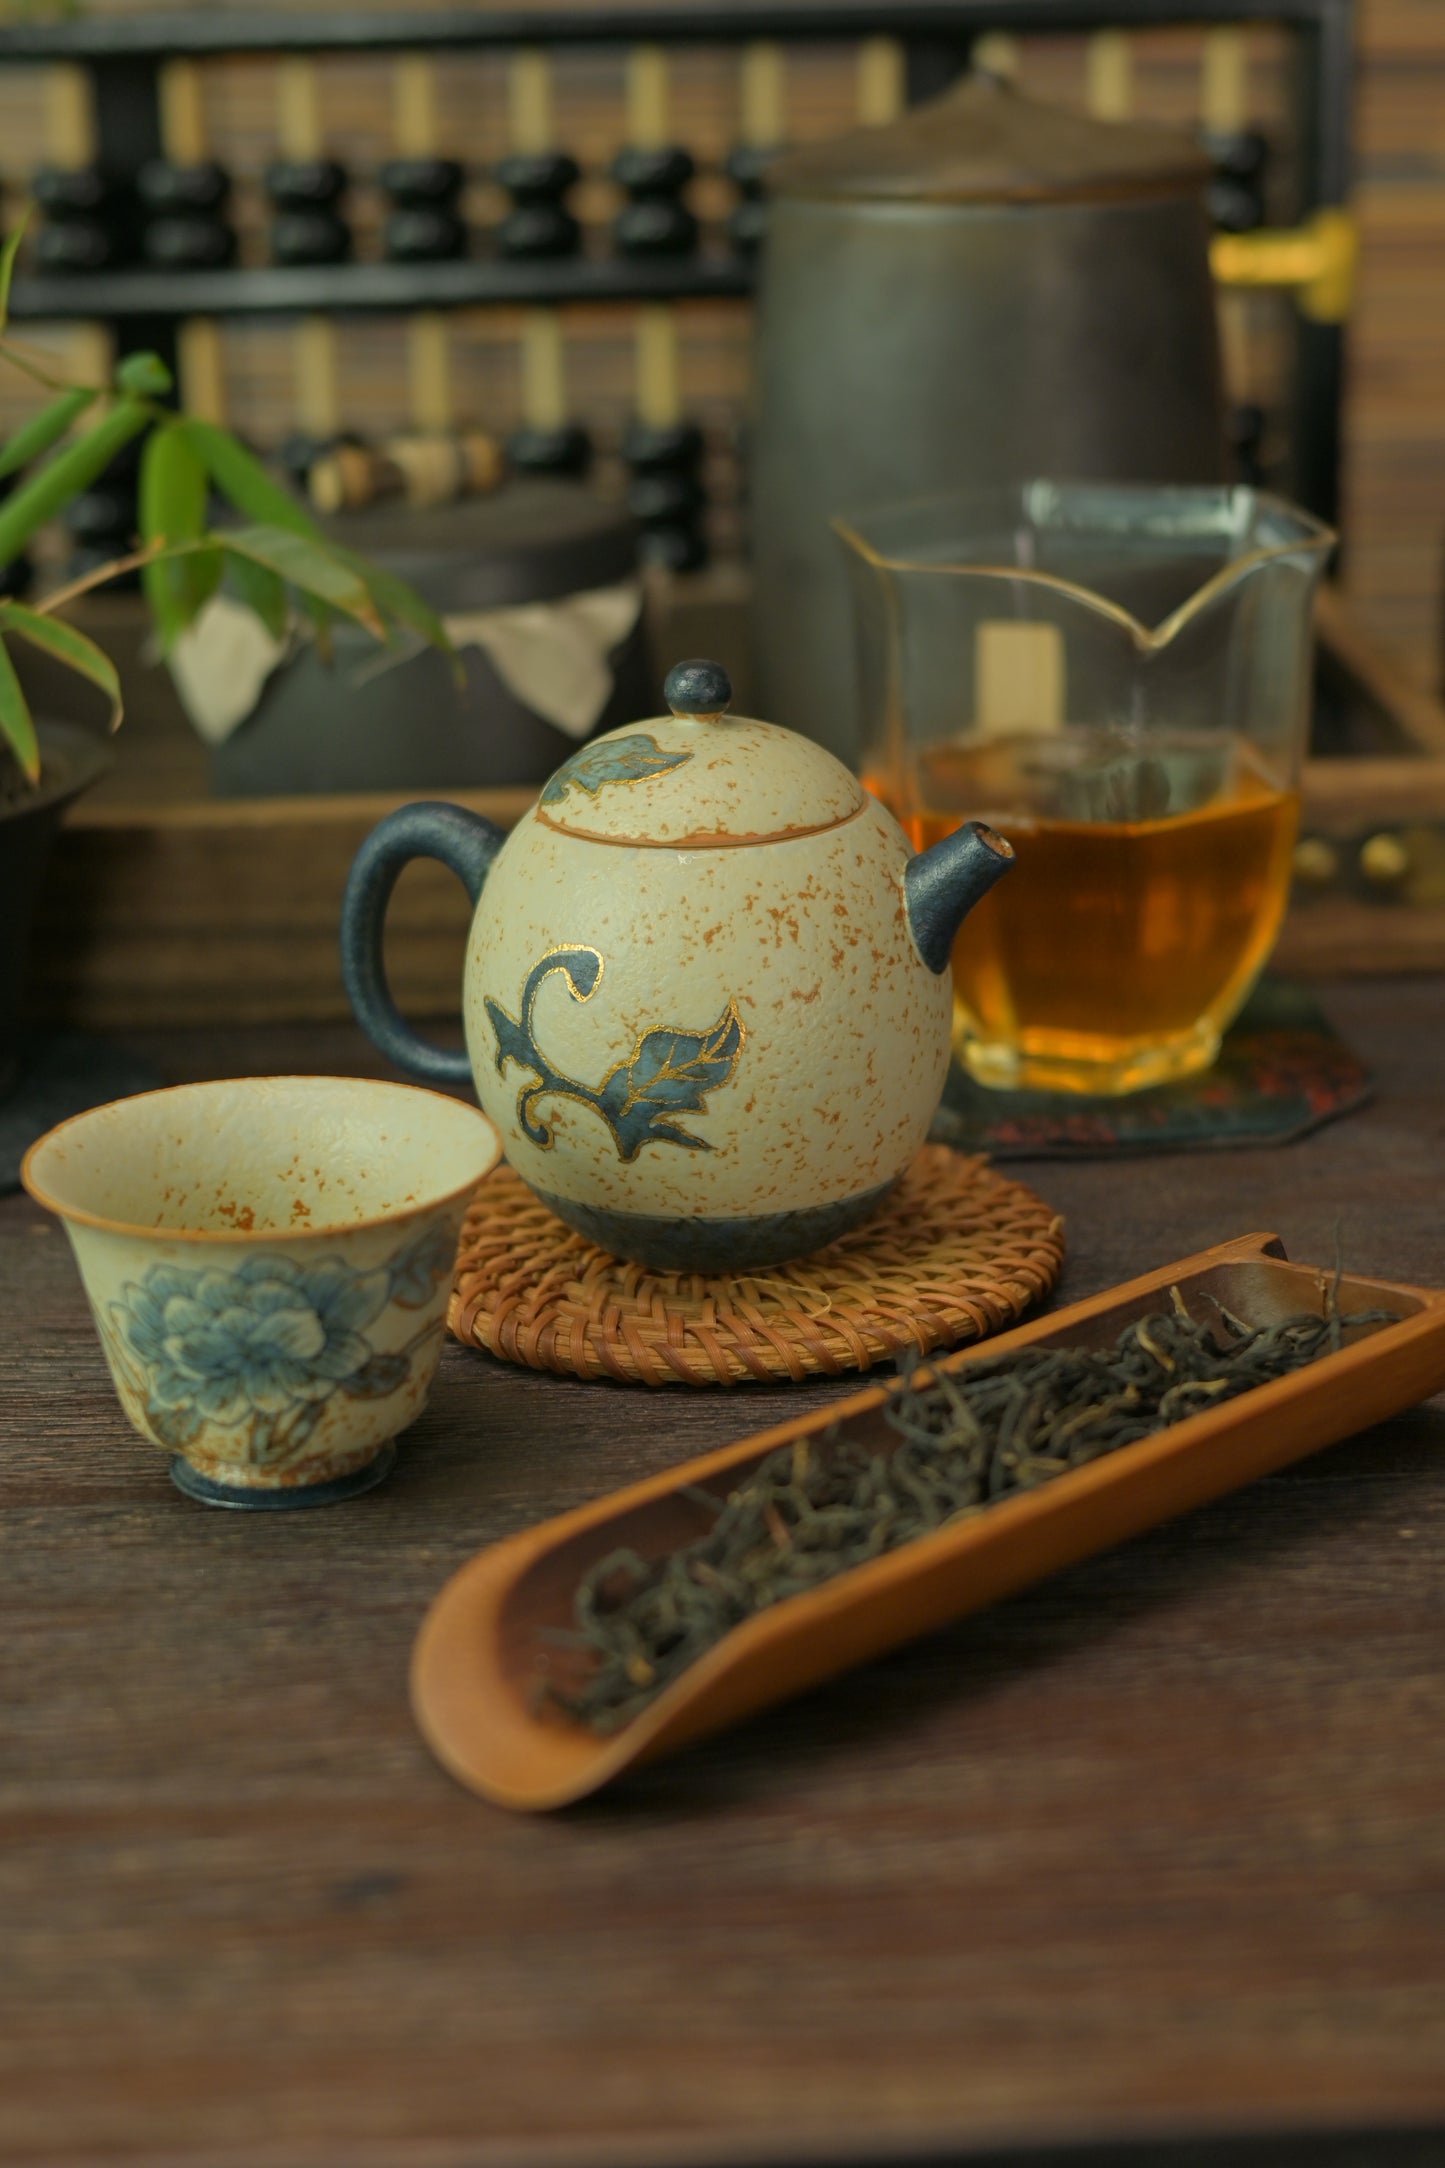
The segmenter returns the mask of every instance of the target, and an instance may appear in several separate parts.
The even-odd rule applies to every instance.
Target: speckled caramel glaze
[[[729,741],[710,796],[694,781],[672,824],[719,823],[735,800],[743,830],[831,823],[769,843],[633,848],[561,832],[540,805],[520,821],[490,870],[470,935],[465,985],[466,1040],[483,1107],[501,1132],[508,1161],[537,1190],[604,1210],[653,1215],[743,1217],[820,1207],[876,1189],[902,1172],[922,1142],[942,1091],[949,1055],[951,977],[930,973],[916,951],[905,914],[901,876],[911,850],[898,824],[822,749],[763,724],[677,720],[645,726],[664,750]],[[540,1104],[553,1141],[544,1150],[521,1131],[518,1095],[535,1078],[512,1061],[501,1076],[487,998],[517,1018],[526,977],[551,950],[593,948],[604,965],[590,997],[577,1001],[560,971],[543,980],[532,1015],[535,1041],[554,1070],[593,1088],[655,1028],[703,1034],[735,1003],[745,1037],[730,1079],[679,1121],[710,1150],[649,1139],[628,1163],[596,1110],[558,1093]],[[622,783],[577,800],[577,818],[660,833],[669,822],[660,800],[694,772],[694,760],[640,785]],[[738,763],[742,734],[761,733],[752,759]]]
[[[460,1227],[478,1182],[499,1156],[496,1135],[475,1110],[430,1092],[360,1079],[309,1077],[230,1080],[138,1095],[66,1121],[31,1149],[23,1173],[28,1190],[63,1218],[123,1413],[142,1437],[231,1488],[277,1489],[325,1483],[361,1467],[421,1413],[438,1361]],[[145,1345],[136,1335],[145,1306]]]
[[[805,835],[857,815],[866,794],[851,773],[824,749],[786,729],[753,719],[727,715],[714,718],[668,716],[608,733],[582,749],[545,786],[537,812],[540,823],[571,834],[676,847]],[[636,779],[598,780],[611,752],[624,748],[645,768],[650,745],[660,755],[656,772]],[[597,784],[593,790],[572,779],[574,771]]]

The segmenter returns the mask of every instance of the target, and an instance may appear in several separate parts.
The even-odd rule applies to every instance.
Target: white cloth
[[[612,587],[582,592],[557,600],[444,619],[446,631],[457,648],[475,644],[484,651],[508,689],[521,704],[579,743],[591,733],[614,690],[609,657],[633,631],[642,607],[642,582],[633,578]]]
[[[616,585],[544,602],[443,618],[454,647],[481,647],[513,697],[579,743],[591,733],[614,690],[609,656],[630,636],[642,609],[643,589],[636,577]],[[214,595],[174,645],[170,665],[181,701],[199,735],[212,747],[223,743],[253,712],[270,675],[291,649],[291,636],[276,642],[255,615],[225,593]]]
[[[208,600],[191,624],[177,637],[169,663],[180,700],[199,736],[212,747],[222,744],[254,710],[267,680],[292,645],[289,638],[276,641],[256,615],[229,596],[218,592]]]

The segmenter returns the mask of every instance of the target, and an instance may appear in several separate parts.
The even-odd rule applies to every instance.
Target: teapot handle
[[[421,1037],[400,1015],[387,984],[383,958],[383,924],[390,897],[403,868],[415,858],[433,858],[457,875],[475,905],[492,862],[505,840],[504,832],[483,817],[446,802],[418,802],[398,809],[381,821],[361,845],[348,876],[341,915],[341,955],[343,979],[354,1014],[373,1044],[399,1068],[422,1081],[445,1085],[470,1083],[472,1074],[467,1052],[437,1048]]]

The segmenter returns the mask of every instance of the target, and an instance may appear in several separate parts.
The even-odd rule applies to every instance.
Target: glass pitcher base
[[[1021,1048],[1015,1043],[982,1039],[969,1030],[955,1032],[955,1054],[968,1075],[982,1087],[1002,1091],[1032,1091],[1102,1097],[1118,1097],[1183,1080],[1210,1068],[1218,1055],[1222,1034],[1211,1021],[1165,1041],[1119,1041],[1108,1051],[1109,1042],[1101,1038],[1099,1055],[1039,1047]]]

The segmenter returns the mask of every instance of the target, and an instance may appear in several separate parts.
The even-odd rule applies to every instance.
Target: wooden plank
[[[184,1504],[120,1416],[63,1234],[22,1196],[0,1207],[0,1619],[7,1663],[0,1762],[0,2151],[9,2162],[148,2162],[163,2168],[796,2168],[923,2159],[1076,2167],[1087,2141],[1139,2141],[1139,2164],[1231,2159],[1242,2168],[1435,2168],[1445,2104],[1441,1889],[1445,1884],[1445,1678],[1439,1661],[1445,1410],[1439,1402],[1171,1525],[651,1772],[613,1800],[544,1824],[491,1811],[450,1783],[428,1757],[405,1707],[406,1660],[427,1602],[483,1543],[851,1390],[848,1384],[648,1397],[521,1373],[453,1345],[390,1484],[352,1507],[253,1521]],[[1436,987],[1359,984],[1328,996],[1335,1022],[1381,1073],[1378,1104],[1289,1148],[1034,1166],[1029,1179],[1068,1219],[1067,1302],[1246,1228],[1278,1229],[1296,1257],[1330,1257],[1340,1222],[1349,1269],[1438,1286],[1445,1278],[1438,1193],[1445,1017]],[[281,1030],[144,1041],[168,1076],[345,1068],[361,1051],[349,1033]]]

